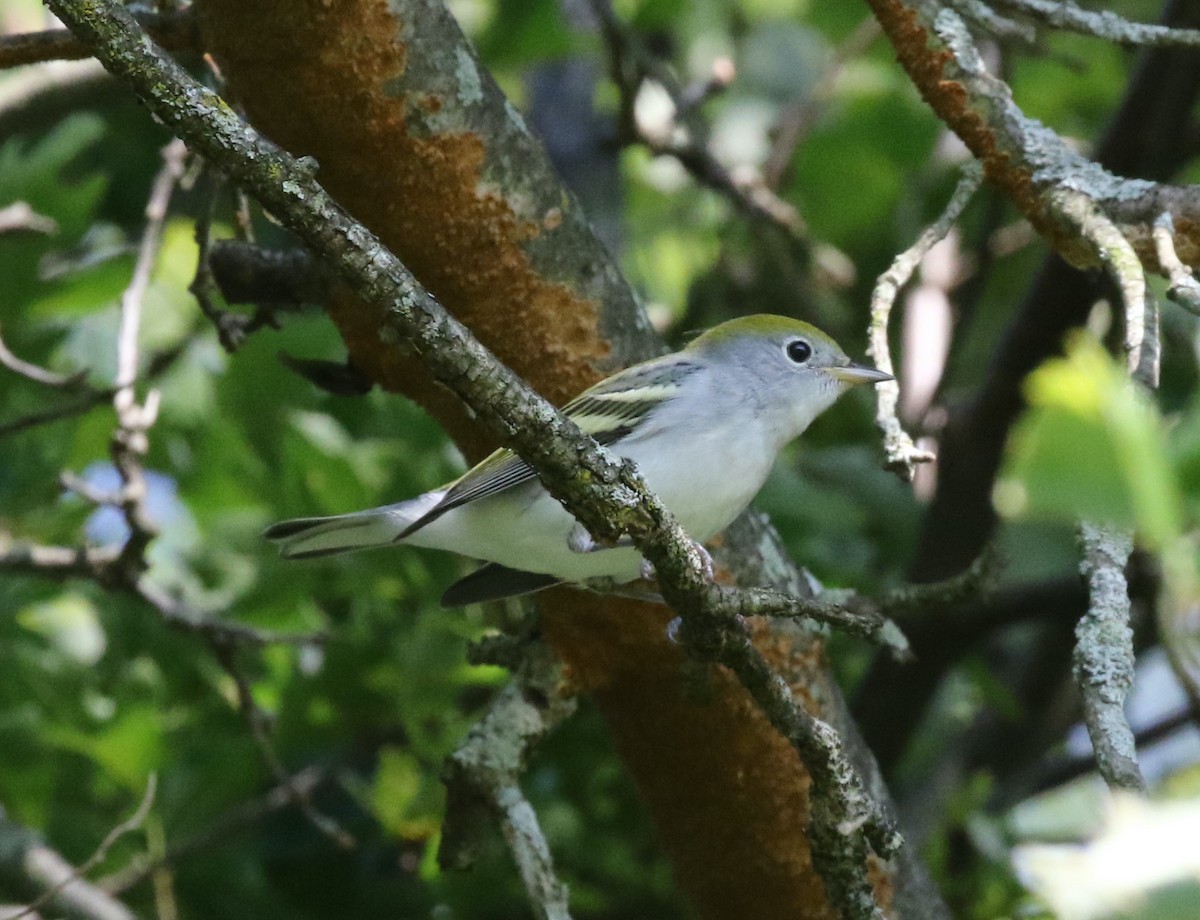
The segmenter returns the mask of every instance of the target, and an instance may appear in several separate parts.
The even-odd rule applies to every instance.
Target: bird
[[[585,432],[618,456],[633,461],[646,482],[698,546],[725,528],[748,506],[765,481],[779,452],[852,386],[893,380],[889,373],[852,362],[834,340],[811,324],[786,316],[759,314],[728,320],[704,332],[679,351],[623,369],[579,394],[561,410]],[[499,449],[454,481],[406,501],[334,516],[292,519],[269,526],[262,535],[278,544],[283,558],[304,559],[400,544],[446,550],[484,562],[483,566],[445,590],[441,605],[454,607],[531,593],[558,584],[603,579],[616,586],[642,579],[647,565],[633,545],[599,546],[540,482],[532,468],[511,450]]]

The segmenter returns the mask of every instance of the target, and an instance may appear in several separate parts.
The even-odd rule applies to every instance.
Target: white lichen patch
[[[470,106],[478,104],[483,101],[483,86],[482,79],[475,61],[471,54],[463,46],[455,47],[455,58],[456,62],[455,75],[458,86],[458,99],[463,106]]]

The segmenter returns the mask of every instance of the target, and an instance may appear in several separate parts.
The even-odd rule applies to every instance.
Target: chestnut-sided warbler
[[[760,315],[730,320],[701,335],[681,351],[620,371],[573,398],[563,410],[580,428],[616,454],[633,460],[647,483],[693,539],[703,542],[727,526],[749,504],[764,482],[779,451],[854,384],[891,380],[887,373],[852,363],[833,340],[810,324],[780,316]],[[450,588],[441,600],[451,606],[532,592],[562,582],[604,578],[618,584],[636,580],[644,570],[641,555],[630,546],[600,548],[590,543],[570,514],[544,489],[531,468],[511,451],[502,448],[453,482],[407,501],[343,515],[285,521],[269,527],[263,535],[280,543],[285,558],[300,558],[349,552],[399,543],[448,550],[488,563]]]

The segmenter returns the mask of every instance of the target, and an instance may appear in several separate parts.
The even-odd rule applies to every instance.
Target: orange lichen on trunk
[[[322,185],[398,254],[414,274],[490,348],[549,398],[561,403],[603,375],[598,368],[609,351],[597,331],[596,307],[562,282],[545,279],[532,265],[524,246],[563,219],[550,211],[539,220],[519,217],[507,201],[483,183],[484,141],[476,132],[449,132],[417,136],[407,126],[412,107],[439,108],[444,102],[428,93],[415,100],[389,91],[389,84],[406,70],[406,49],[400,38],[401,25],[383,0],[361,0],[332,4],[311,0],[207,0],[197,5],[207,46],[215,53],[231,92],[255,125],[294,154],[314,157]],[[432,383],[420,362],[379,344],[380,316],[344,293],[334,296],[330,314],[342,331],[353,361],[381,385],[404,393],[431,408],[469,455],[477,456],[490,446],[453,400]]]
[[[804,831],[808,818],[808,778],[794,749],[768,722],[758,706],[725,668],[688,664],[680,647],[666,637],[672,612],[660,605],[621,602],[558,588],[542,608],[545,637],[568,664],[568,674],[578,688],[593,695],[604,714],[620,754],[657,820],[658,831],[679,883],[704,918],[836,917],[814,868]]]
[[[897,58],[926,102],[983,164],[988,179],[1006,189],[1024,215],[1031,218],[1043,210],[1032,187],[1030,170],[1014,163],[1011,156],[998,144],[995,132],[982,115],[972,107],[970,98],[961,82],[946,77],[945,70],[953,61],[953,54],[946,48],[938,47],[914,10],[900,0],[867,0],[894,48]]]

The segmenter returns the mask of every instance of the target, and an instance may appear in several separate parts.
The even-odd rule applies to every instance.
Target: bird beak
[[[848,385],[854,385],[864,383],[879,383],[894,380],[894,376],[876,369],[861,365],[851,363],[843,366],[835,366],[827,368],[828,373],[836,379]]]

